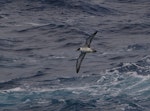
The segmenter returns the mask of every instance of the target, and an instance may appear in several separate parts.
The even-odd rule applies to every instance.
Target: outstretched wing
[[[81,52],[81,55],[80,53],[78,60],[77,58],[76,69],[77,74],[78,73],[80,69],[81,64],[86,54],[85,52]]]
[[[85,46],[91,47],[90,46],[91,42],[94,37],[97,33],[99,31],[95,31],[92,35],[87,38],[86,41]]]

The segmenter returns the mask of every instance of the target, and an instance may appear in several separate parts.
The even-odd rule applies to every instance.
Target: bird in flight
[[[76,73],[78,73],[80,69],[81,64],[86,54],[87,53],[91,53],[96,52],[96,50],[91,48],[90,49],[90,45],[92,41],[92,40],[97,33],[99,31],[95,31],[93,34],[86,39],[86,42],[84,46],[77,49],[77,51],[81,51],[81,52],[77,60],[76,65]]]

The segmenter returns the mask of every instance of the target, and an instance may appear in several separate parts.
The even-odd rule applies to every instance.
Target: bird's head
[[[81,49],[79,48],[75,51],[79,51]]]

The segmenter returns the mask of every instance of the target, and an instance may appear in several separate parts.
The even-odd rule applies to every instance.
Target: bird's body
[[[95,51],[95,50],[88,47],[80,47],[80,51],[83,52],[90,53]]]
[[[91,42],[94,36],[96,35],[97,31],[95,31],[91,36],[86,39],[86,42],[84,46],[77,49],[77,50],[81,51],[81,53],[78,58],[77,60],[76,67],[76,72],[78,73],[82,62],[86,54],[87,53],[91,53],[96,52],[96,50],[91,48],[90,47]]]

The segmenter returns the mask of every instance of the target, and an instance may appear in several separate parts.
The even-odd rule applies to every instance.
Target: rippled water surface
[[[67,0],[1,0],[0,3],[0,111],[149,111],[150,107],[150,35],[150,0]],[[79,73],[77,75],[75,69],[76,60],[80,53],[75,50],[84,44],[86,38],[92,34],[96,29],[98,32],[90,46],[93,47],[97,50],[97,53],[87,54],[83,62]]]

